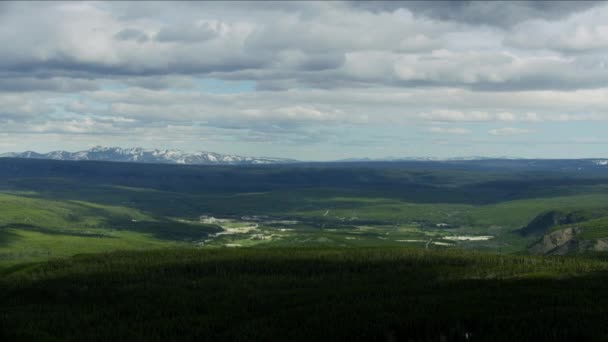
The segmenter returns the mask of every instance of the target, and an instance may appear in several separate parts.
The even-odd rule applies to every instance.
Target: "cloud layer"
[[[223,152],[272,155],[306,159],[328,159],[381,153],[385,155],[428,154],[435,155],[472,154],[513,155],[519,151],[488,150],[493,143],[515,144],[517,139],[537,139],[539,150],[520,150],[528,154],[558,156],[559,150],[546,132],[571,126],[567,136],[583,155],[597,153],[581,138],[589,138],[588,123],[608,121],[608,5],[603,2],[418,2],[331,2],[10,2],[0,6],[0,45],[7,47],[0,56],[0,148],[11,149],[17,139],[26,148],[68,148],[113,143],[216,150]]]

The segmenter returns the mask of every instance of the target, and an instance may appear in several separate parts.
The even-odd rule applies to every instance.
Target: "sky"
[[[252,156],[268,156],[310,160],[331,160],[347,158],[501,156],[536,158],[585,158],[608,157],[608,2],[551,2],[547,1],[479,2],[462,1],[286,2],[49,2],[0,2],[0,152],[19,151],[83,150],[97,145],[205,151]]]

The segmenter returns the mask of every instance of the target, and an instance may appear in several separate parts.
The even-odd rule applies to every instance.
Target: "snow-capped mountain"
[[[42,154],[31,151],[19,153],[7,153],[0,156],[3,157],[41,159],[64,160],[78,161],[85,160],[123,162],[155,163],[174,164],[205,165],[243,165],[266,164],[289,163],[295,162],[294,160],[277,158],[257,157],[247,157],[232,155],[226,155],[210,152],[202,152],[188,153],[178,150],[171,149],[166,150],[135,148],[103,147],[98,146],[88,150],[75,152],[57,151]]]

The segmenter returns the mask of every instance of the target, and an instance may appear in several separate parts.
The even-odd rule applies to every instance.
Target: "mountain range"
[[[252,165],[296,163],[301,162],[293,159],[262,157],[249,157],[208,152],[203,151],[190,153],[175,149],[156,149],[107,147],[97,146],[91,149],[76,152],[60,151],[54,151],[47,153],[39,153],[31,151],[0,154],[0,158],[13,158],[82,161],[84,160],[97,161],[147,163],[197,165]],[[523,170],[528,169],[564,171],[562,170],[604,169],[608,168],[608,159],[580,159],[576,160],[522,159],[511,157],[484,157],[473,156],[469,157],[444,158],[424,157],[416,157],[354,158],[333,161],[339,163],[369,163],[376,162],[419,163],[428,167],[439,167],[443,164],[454,166],[480,168],[497,167],[501,168],[508,167]]]
[[[39,153],[31,151],[16,153],[13,152],[0,155],[0,157],[61,160],[79,161],[86,160],[121,162],[154,163],[171,164],[208,165],[248,165],[271,164],[292,163],[296,160],[278,158],[256,157],[248,157],[233,155],[227,155],[210,152],[200,152],[188,153],[180,150],[172,149],[163,150],[155,149],[131,148],[107,147],[98,146],[87,150],[75,152],[59,151],[55,151],[47,153]]]

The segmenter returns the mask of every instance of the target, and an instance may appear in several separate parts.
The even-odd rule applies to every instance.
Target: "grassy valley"
[[[323,246],[328,247],[389,246],[478,249],[503,253],[522,253],[550,227],[546,227],[533,234],[521,234],[517,231],[547,211],[570,210],[604,211],[608,198],[608,180],[595,170],[585,173],[566,171],[525,172],[514,170],[500,171],[476,164],[448,164],[408,163],[328,164],[246,167],[206,167],[4,159],[0,164],[2,205],[0,209],[0,266],[89,252],[183,246],[203,248],[264,246],[269,247]]]

